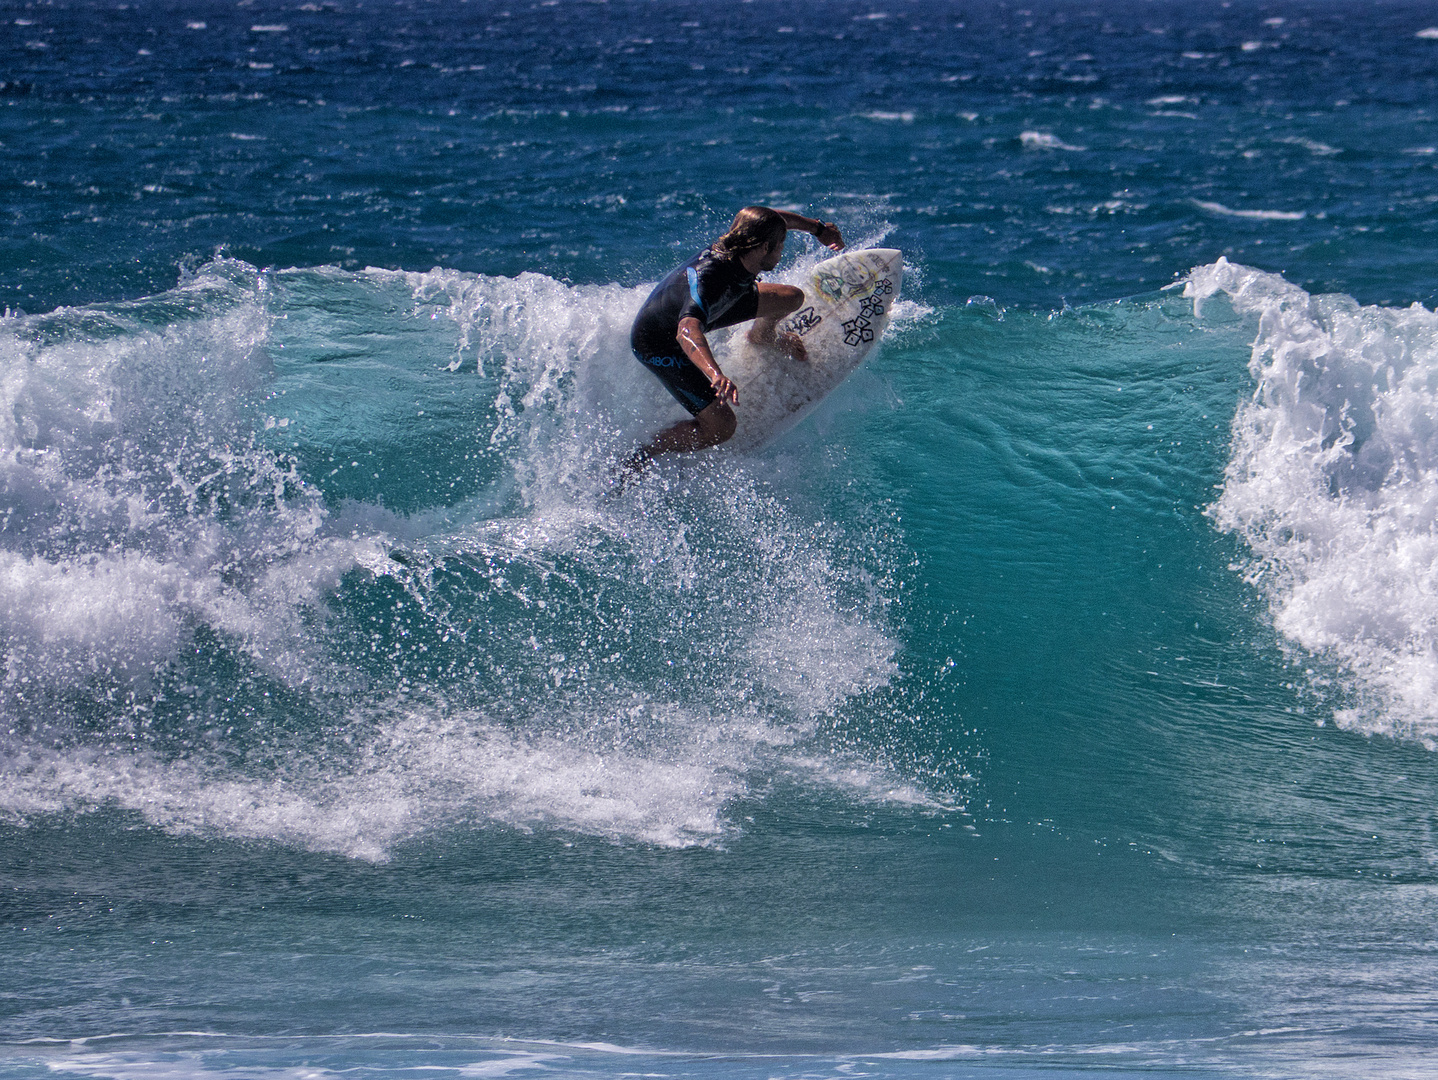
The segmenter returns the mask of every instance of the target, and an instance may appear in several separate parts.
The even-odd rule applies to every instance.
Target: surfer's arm
[[[720,399],[734,405],[738,404],[737,386],[723,374],[713,355],[699,319],[685,316],[678,324],[677,340],[688,359],[705,375]]]
[[[843,250],[845,243],[836,225],[831,222],[825,222],[786,211],[776,211],[784,220],[788,229],[806,232],[814,236],[822,243],[834,250]]]

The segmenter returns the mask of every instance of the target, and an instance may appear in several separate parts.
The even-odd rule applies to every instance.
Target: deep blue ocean
[[[0,1059],[0,1077],[257,1080],[520,1077],[685,1078],[1433,1077],[1438,1029],[1438,7],[1412,2],[735,0],[356,0],[0,3]],[[752,202],[835,220],[851,244],[904,250],[905,286],[881,350],[810,418],[767,450],[663,459],[642,482],[615,489],[614,463],[682,411],[628,352],[628,326],[649,288]],[[826,253],[799,234],[772,279],[797,282]]]

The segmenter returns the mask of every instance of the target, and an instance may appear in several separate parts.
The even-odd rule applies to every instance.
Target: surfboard
[[[802,338],[809,358],[798,362],[777,348],[756,346],[749,342],[744,327],[736,331],[722,370],[739,386],[736,433],[724,446],[738,453],[762,448],[799,423],[873,352],[880,342],[902,284],[903,254],[895,249],[864,249],[844,252],[815,266],[799,284],[805,293],[804,305],[778,327]]]

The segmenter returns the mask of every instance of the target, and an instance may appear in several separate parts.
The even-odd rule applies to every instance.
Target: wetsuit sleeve
[[[755,279],[743,271],[737,260],[703,258],[695,265],[685,266],[683,284],[687,289],[676,324],[685,317],[697,318],[706,332],[752,319],[757,312],[758,289]]]
[[[686,318],[696,318],[706,330],[710,324],[709,308],[717,293],[722,292],[722,285],[716,290],[712,274],[703,273],[707,266],[696,267],[691,265],[684,268],[685,279],[683,283],[687,290],[687,294],[681,306],[675,325]]]

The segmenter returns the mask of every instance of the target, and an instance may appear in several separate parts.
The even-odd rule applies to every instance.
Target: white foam
[[[300,624],[349,569],[383,554],[385,538],[324,535],[328,514],[313,488],[254,438],[263,421],[245,403],[273,372],[267,353],[268,324],[259,277],[241,264],[218,263],[158,302],[184,313],[161,331],[147,329],[148,317],[125,310],[61,310],[50,315],[8,321],[0,330],[0,479],[8,495],[0,556],[0,645],[5,649],[6,686],[44,684],[53,690],[75,689],[101,678],[115,685],[145,685],[156,667],[171,661],[196,625],[207,625],[236,641],[259,665],[294,685],[317,677]]]
[[[1020,142],[1025,149],[1046,150],[1084,151],[1085,147],[1066,143],[1052,133],[1033,131],[1025,131],[1020,133]]]
[[[876,1053],[869,1056],[879,1059],[888,1060],[939,1062],[966,1060],[992,1054],[995,1048],[964,1044],[951,1044],[937,1047]]]
[[[1249,365],[1257,388],[1235,417],[1233,445],[1222,494],[1210,512],[1220,527],[1242,534],[1254,554],[1248,575],[1268,591],[1275,626],[1291,641],[1348,671],[1354,700],[1334,717],[1345,728],[1414,738],[1433,748],[1438,742],[1438,422],[1438,316],[1416,304],[1404,310],[1360,305],[1346,295],[1312,296],[1276,275],[1220,260],[1191,272],[1184,287],[1200,315],[1203,300],[1221,292],[1238,312],[1258,316],[1258,331]]]
[[[0,474],[10,498],[0,535],[0,641],[6,665],[0,697],[10,735],[0,740],[0,813],[15,822],[50,813],[117,809],[173,833],[261,839],[380,861],[413,836],[450,827],[556,828],[664,846],[720,843],[735,831],[731,808],[780,775],[858,801],[925,806],[922,790],[858,750],[834,759],[807,741],[847,701],[882,692],[897,672],[897,646],[885,624],[887,586],[866,563],[884,548],[800,515],[729,456],[665,462],[633,496],[601,502],[613,460],[679,408],[628,352],[628,326],[647,289],[565,285],[536,273],[508,279],[453,273],[294,271],[267,279],[241,264],[220,262],[153,301],[7,320],[0,328]],[[322,387],[338,366],[312,364],[287,377],[269,362],[273,318],[288,314],[330,343],[334,308],[392,313],[409,294],[412,324],[453,344],[452,379],[476,379],[493,406],[475,446],[502,458],[514,482],[460,503],[401,516],[370,502],[327,505],[305,475],[262,440],[319,439],[275,388]],[[408,660],[457,633],[498,690],[483,698],[465,681],[413,686],[397,661],[375,660],[343,634],[346,603],[370,615],[383,595],[402,595],[416,622],[388,628]],[[681,618],[702,647],[687,670],[624,672],[627,641],[584,629],[600,596],[621,592],[623,634]],[[204,700],[277,693],[287,706],[231,736],[236,714]],[[180,730],[134,739],[157,708],[155,684],[173,696],[164,722]],[[85,701],[71,729],[53,703]],[[198,641],[223,657],[213,670],[196,658]],[[271,305],[305,302],[315,289],[327,302],[286,312]],[[474,628],[494,617],[509,620],[489,639]],[[915,323],[928,309],[909,304],[895,319]],[[454,437],[471,439],[472,413]]]
[[[768,611],[766,621],[754,630],[746,653],[756,675],[769,687],[783,694],[799,714],[812,717],[829,713],[843,701],[858,694],[883,687],[898,670],[894,660],[897,644],[860,617],[836,609],[832,596],[823,591],[805,587],[795,581],[788,600]]]
[[[12,821],[38,814],[112,807],[138,814],[148,823],[174,833],[270,840],[375,861],[387,860],[394,844],[443,826],[492,823],[522,828],[554,826],[602,836],[676,847],[716,841],[726,830],[722,806],[744,790],[743,771],[764,741],[762,727],[670,714],[658,719],[683,736],[666,745],[630,748],[615,738],[617,721],[643,719],[633,715],[607,718],[586,736],[574,733],[583,718],[570,717],[569,733],[531,733],[490,722],[473,713],[447,715],[436,705],[403,709],[397,704],[388,716],[372,708],[344,718],[345,725],[370,732],[347,758],[292,754],[281,773],[250,777],[199,758],[168,760],[143,752],[78,748],[51,751],[36,746],[7,757],[0,807]]]
[[[1333,156],[1343,152],[1342,148],[1335,147],[1315,140],[1299,137],[1286,137],[1276,140],[1281,143],[1300,146],[1308,150],[1316,156]]]
[[[521,723],[492,721],[471,710],[455,713],[440,703],[393,700],[383,707],[354,710],[340,725],[357,736],[350,754],[333,745],[318,753],[291,753],[278,774],[249,776],[197,756],[171,760],[146,752],[90,747],[55,749],[32,745],[4,756],[0,814],[20,823],[37,814],[119,808],[171,833],[267,840],[374,861],[386,861],[396,844],[437,829],[495,823],[521,829],[556,827],[609,838],[672,847],[717,844],[734,831],[725,814],[729,802],[747,794],[754,769],[780,773],[866,803],[936,809],[941,804],[913,783],[862,759],[842,761],[793,749],[796,733],[758,713],[718,715],[628,701],[614,703],[608,712],[537,715]]]
[[[44,1057],[44,1068],[53,1073],[122,1080],[194,1080],[197,1076],[210,1080],[246,1080],[253,1077],[269,1080],[338,1080],[352,1074],[352,1067],[333,1068],[307,1063],[300,1065],[258,1064],[252,1061],[244,1065],[226,1062],[224,1050],[176,1050],[166,1047],[161,1053],[131,1051],[74,1053]],[[476,1078],[510,1076],[529,1070],[549,1070],[551,1065],[568,1060],[564,1054],[488,1048],[483,1052],[494,1055],[485,1060],[458,1065],[416,1066],[417,1071]],[[280,1055],[268,1055],[262,1049],[254,1055],[272,1060]]]
[[[175,657],[184,636],[184,612],[213,600],[215,581],[192,577],[186,568],[139,553],[88,556],[54,561],[0,550],[0,642],[4,649],[4,684],[18,688],[42,678],[51,687],[81,688],[97,676],[144,684],[155,667]]]
[[[1259,209],[1233,209],[1217,202],[1193,199],[1193,204],[1208,212],[1223,216],[1256,220],[1288,221],[1305,219],[1307,211],[1286,211]]]

